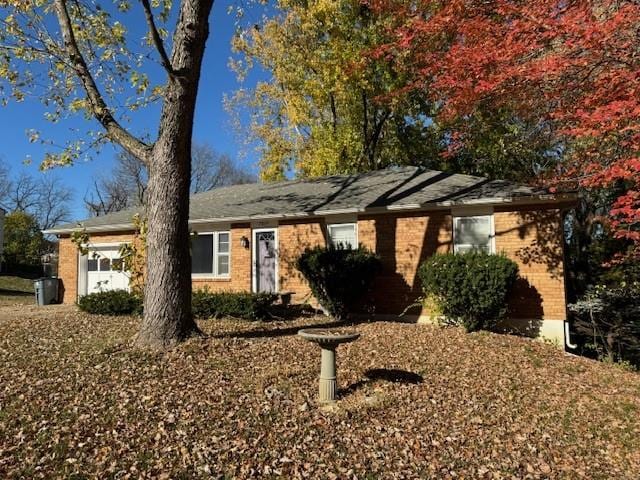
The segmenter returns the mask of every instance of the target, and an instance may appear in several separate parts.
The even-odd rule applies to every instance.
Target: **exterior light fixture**
[[[240,239],[240,243],[243,248],[248,249],[249,247],[249,240],[246,236],[242,236]]]

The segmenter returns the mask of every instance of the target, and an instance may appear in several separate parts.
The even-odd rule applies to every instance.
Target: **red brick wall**
[[[506,208],[496,209],[494,215],[496,252],[505,254],[519,265],[520,276],[509,302],[510,318],[564,320],[566,316],[563,259],[561,213],[559,209],[534,209],[530,207],[513,211]],[[426,213],[394,214],[360,216],[358,222],[359,242],[379,255],[382,261],[382,270],[375,280],[371,297],[363,307],[369,311],[386,314],[398,314],[419,297],[421,293],[417,271],[420,264],[435,252],[443,253],[452,250],[452,217],[449,211],[435,211]]]
[[[251,229],[250,224],[246,223],[231,224],[230,235],[230,279],[212,279],[194,278],[192,281],[192,286],[194,290],[201,289],[206,287],[209,291],[251,291],[251,248],[244,248],[241,244],[241,239],[243,236],[251,240]]]
[[[364,307],[368,311],[386,314],[398,314],[417,299],[421,294],[417,271],[420,264],[427,258],[437,252],[447,252],[452,246],[451,227],[452,223],[450,212],[446,211],[424,213],[372,215],[361,215],[358,220],[358,239],[361,244],[379,255],[382,263],[382,269],[374,281],[372,296]]]
[[[251,231],[249,223],[232,224],[230,232],[231,264],[231,279],[193,279],[192,285],[195,290],[206,287],[211,291],[251,291],[251,250],[243,247],[240,242],[242,235],[251,238]],[[78,251],[76,245],[67,237],[60,238],[59,251],[60,259],[58,273],[62,281],[63,291],[63,304],[73,304],[77,301]],[[90,237],[91,243],[109,243],[130,242],[133,238],[133,233],[91,233]]]
[[[325,232],[326,228],[324,221],[316,219],[312,220],[301,220],[281,221],[278,228],[279,270],[278,274],[280,291],[287,291],[294,292],[293,302],[311,302],[310,290],[306,281],[301,274],[295,267],[295,261],[305,248],[320,245],[324,246],[326,242]]]
[[[59,255],[58,276],[61,280],[62,298],[62,302],[66,304],[72,304],[76,303],[77,293],[78,263],[78,251],[76,246],[69,237],[65,237],[59,239]]]
[[[382,270],[375,280],[371,296],[363,307],[369,312],[399,314],[421,294],[416,272],[421,262],[436,252],[446,252],[452,249],[452,220],[450,211],[429,212],[362,215],[358,217],[358,237],[360,243],[380,255],[382,262]],[[530,208],[513,211],[501,207],[494,214],[497,252],[502,252],[519,264],[521,277],[510,302],[511,317],[519,318],[565,319],[565,298],[562,256],[562,238],[561,217],[559,209],[535,210]],[[305,280],[295,268],[294,262],[305,247],[326,244],[325,225],[323,219],[281,221],[278,228],[279,246],[279,291],[295,291],[293,301],[310,301],[310,292]],[[240,238],[245,235],[253,243],[250,225],[244,223],[231,225],[231,279],[193,279],[194,290],[206,286],[213,291],[251,291],[251,250],[241,246]],[[60,256],[59,273],[63,283],[65,303],[75,303],[77,293],[77,248],[67,237],[60,240]],[[131,234],[93,234],[90,239],[95,243],[131,241]]]
[[[515,318],[566,320],[566,308],[563,259],[563,238],[562,217],[559,209],[536,210],[529,208],[522,208],[515,211],[502,208],[494,212],[496,253],[503,253],[519,265],[520,278],[510,299],[510,317]]]
[[[63,303],[68,304],[73,304],[77,301],[78,269],[78,247],[71,241],[70,237],[67,236],[59,239],[59,256],[58,275],[61,280],[63,293],[62,298]],[[127,233],[117,232],[115,233],[94,233],[90,235],[90,241],[95,244],[104,243],[109,243],[130,242],[133,237],[132,233]]]

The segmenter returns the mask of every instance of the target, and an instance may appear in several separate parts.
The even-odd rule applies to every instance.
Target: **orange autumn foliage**
[[[562,160],[553,171],[544,173],[542,179],[554,189],[615,189],[622,192],[610,205],[609,221],[616,237],[634,241],[636,256],[640,252],[640,4],[632,1],[611,1],[498,0],[492,1],[466,0],[404,2],[395,0],[370,0],[369,7],[392,17],[388,39],[370,54],[377,58],[385,58],[412,78],[405,89],[426,91],[443,105],[439,115],[443,118],[464,118],[482,105],[508,108],[519,116],[553,128],[556,135],[563,143]],[[455,150],[466,137],[462,134],[452,135],[450,149]]]

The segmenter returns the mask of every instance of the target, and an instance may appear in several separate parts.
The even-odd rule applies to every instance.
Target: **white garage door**
[[[119,254],[119,246],[94,248],[89,250],[87,262],[87,293],[92,293],[101,291],[121,289],[129,290],[129,274],[124,270],[124,266]]]

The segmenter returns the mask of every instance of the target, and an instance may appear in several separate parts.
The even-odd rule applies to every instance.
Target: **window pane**
[[[227,255],[220,255],[218,256],[217,273],[219,275],[228,275],[229,273],[229,256]]]
[[[472,251],[480,251],[488,253],[492,253],[490,251],[490,247],[487,245],[482,246],[472,245],[456,245],[456,253],[464,253]]]
[[[491,216],[484,216],[482,217],[460,217],[456,219],[455,240],[457,251],[461,252],[475,249],[490,252],[491,230]]]
[[[345,248],[355,248],[356,244],[355,225],[333,225],[329,227],[329,234],[332,245],[336,247],[341,246]]]
[[[110,269],[110,259],[108,258],[101,258],[99,262],[99,265],[100,271],[109,271]]]
[[[219,233],[218,236],[218,253],[228,253],[229,251],[229,233]]]
[[[192,261],[192,273],[213,273],[213,235],[196,235],[191,237]]]
[[[112,258],[111,269],[113,271],[121,271],[123,267],[123,263],[122,259],[118,258],[114,258],[113,260]]]
[[[97,259],[89,259],[88,262],[88,271],[97,271],[98,269],[98,263]]]

